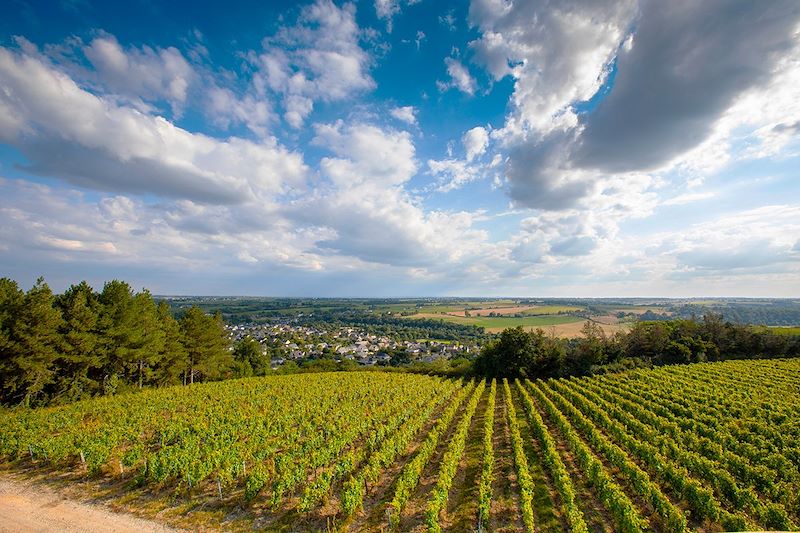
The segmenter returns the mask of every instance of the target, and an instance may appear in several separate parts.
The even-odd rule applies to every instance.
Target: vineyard
[[[407,374],[368,372],[312,374],[256,378],[163,389],[86,401],[60,407],[0,411],[0,454],[6,471],[69,473],[77,484],[99,479],[137,495],[127,500],[130,509],[148,497],[149,506],[171,523],[198,528],[191,515],[204,516],[203,527],[232,529],[372,531],[650,531],[797,530],[800,525],[800,359],[699,363],[586,378],[551,380],[463,381]]]

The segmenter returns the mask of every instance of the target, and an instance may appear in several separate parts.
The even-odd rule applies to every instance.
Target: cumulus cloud
[[[61,43],[44,45],[41,52],[35,45],[20,36],[15,39],[26,54],[54,64],[77,83],[91,92],[102,95],[110,101],[133,108],[145,114],[159,114],[169,116],[166,108],[168,104],[174,119],[181,118],[186,108],[193,107],[198,110],[216,126],[223,129],[243,125],[259,137],[268,138],[271,126],[279,121],[274,109],[273,95],[267,94],[259,84],[245,79],[243,84],[232,71],[216,71],[208,64],[209,54],[203,43],[204,36],[195,29],[191,38],[183,43],[188,50],[187,58],[176,47],[122,46],[115,36],[102,32],[87,43],[77,37],[71,37]]]
[[[417,111],[415,107],[411,106],[403,106],[401,107],[395,107],[390,110],[391,116],[398,120],[406,123],[410,125],[417,125]]]
[[[40,58],[0,47],[0,109],[8,118],[0,122],[0,140],[19,148],[29,160],[28,170],[35,173],[66,179],[80,186],[110,191],[123,191],[189,198],[209,203],[237,203],[261,194],[280,194],[303,185],[307,169],[300,155],[289,151],[272,139],[257,143],[235,137],[220,140],[181,129],[162,117],[151,116],[89,92],[77,85],[74,80]]]
[[[438,192],[447,192],[459,189],[468,183],[482,179],[491,178],[495,181],[499,181],[499,173],[502,157],[498,153],[489,161],[483,160],[482,156],[486,153],[490,138],[489,132],[485,127],[477,126],[465,132],[461,139],[465,154],[463,159],[452,157],[452,144],[448,151],[448,157],[440,160],[428,160],[428,171],[436,180],[432,188]]]
[[[532,2],[495,0],[472,0],[468,20],[481,31],[482,37],[469,44],[476,54],[476,59],[498,80],[510,74],[515,80],[515,89],[512,99],[515,116],[520,122],[538,132],[545,133],[557,128],[574,124],[575,116],[570,107],[576,101],[587,100],[598,90],[604,80],[608,65],[614,56],[636,13],[636,2],[632,0],[579,1],[566,3],[543,1]]]
[[[210,206],[186,200],[152,203],[122,195],[105,195],[94,201],[79,192],[30,183],[0,179],[0,192],[13,203],[0,205],[0,237],[13,251],[14,256],[37,265],[60,265],[60,269],[75,269],[68,282],[73,282],[98,266],[133,269],[144,268],[150,271],[194,273],[221,272],[231,275],[254,261],[301,270],[317,270],[321,260],[311,251],[318,236],[293,228],[275,216],[273,204],[255,202],[232,209],[227,206]],[[4,254],[4,261],[11,258],[10,254]]]
[[[355,20],[356,5],[347,2],[340,8],[330,0],[319,0],[302,9],[295,25],[283,27],[273,36],[263,39],[263,52],[250,54],[250,59],[258,70],[253,77],[252,83],[256,93],[261,97],[271,91],[283,98],[284,117],[291,126],[299,128],[313,109],[314,102],[319,101],[327,102],[340,101],[375,87],[375,83],[368,71],[371,61],[369,54],[359,45],[363,34]]]
[[[476,165],[470,165],[468,161],[455,159],[445,159],[443,160],[428,160],[428,167],[430,174],[435,177],[437,181],[435,189],[438,192],[449,192],[460,188],[467,184],[480,178],[480,167]]]
[[[729,158],[733,134],[741,138],[743,129],[754,157],[775,152],[796,136],[792,126],[800,117],[798,106],[798,27],[800,12],[792,1],[748,5],[744,10],[722,1],[653,3],[625,0],[562,3],[473,0],[468,19],[482,34],[470,44],[474,57],[496,80],[511,75],[515,84],[505,125],[491,134],[508,155],[505,171],[514,204],[542,210],[591,209],[591,200],[614,175],[627,180],[646,172],[654,179],[666,176],[669,171],[692,174],[691,183],[697,184],[705,173],[717,171]],[[674,202],[694,199],[688,197],[675,198]]]
[[[612,90],[587,119],[574,157],[581,165],[612,172],[655,168],[703,141],[711,133],[714,123],[744,91],[769,81],[779,60],[797,44],[800,9],[790,0],[766,4],[756,3],[741,6],[719,0],[706,2],[643,3],[632,47],[619,51],[617,58],[618,73]],[[705,22],[711,19],[716,22],[710,26]]]
[[[596,241],[590,236],[578,236],[559,240],[550,244],[550,250],[554,255],[569,256],[579,256],[586,255],[592,251],[596,245]]]
[[[463,135],[462,140],[466,153],[466,157],[467,161],[471,161],[477,157],[485,153],[487,147],[489,142],[489,134],[487,130],[480,125],[469,130]]]
[[[30,236],[25,249],[56,261],[107,261],[114,264],[138,264],[143,257],[151,264],[163,260],[202,270],[218,260],[232,270],[255,263],[274,264],[302,270],[372,268],[368,265],[390,265],[424,277],[475,257],[486,244],[486,233],[475,228],[472,212],[427,211],[404,189],[419,167],[410,133],[358,122],[316,124],[313,142],[331,154],[320,161],[319,172],[325,181],[301,196],[308,170],[300,154],[289,151],[269,137],[258,143],[235,137],[222,140],[179,128],[168,121],[91,92],[41,56],[2,48],[0,54],[0,140],[19,148],[29,160],[28,170],[102,192],[100,201],[90,201],[74,191],[60,199],[61,190],[3,181],[7,198],[17,198],[0,212],[6,249],[24,247],[11,234]],[[136,194],[158,195],[164,200],[150,204]]]
[[[328,149],[338,157],[324,157],[319,164],[321,169],[337,186],[346,187],[365,182],[375,185],[399,185],[409,180],[416,172],[415,149],[409,133],[404,131],[385,131],[373,125],[361,124],[345,124],[342,120],[335,123],[316,125],[313,142]]]
[[[96,80],[109,92],[133,98],[142,98],[146,100],[166,100],[172,107],[173,113],[178,114],[185,104],[189,87],[197,77],[195,71],[179,50],[174,47],[160,48],[152,48],[148,46],[123,48],[113,35],[103,35],[95,38],[83,47],[83,52],[94,68]]]
[[[383,129],[373,125],[355,123],[347,124],[340,121],[333,124],[317,125],[314,143],[331,151],[336,156],[323,158],[320,165],[321,173],[330,180],[332,187],[317,190],[314,195],[296,200],[286,207],[287,216],[299,224],[330,229],[334,236],[320,241],[319,246],[333,253],[344,254],[369,262],[427,269],[456,263],[477,252],[485,242],[487,234],[472,227],[475,217],[465,212],[425,211],[407,192],[403,186],[415,175],[418,166],[413,143],[408,133]]]
[[[206,111],[216,125],[226,129],[235,124],[243,124],[253,132],[261,137],[269,137],[268,125],[275,120],[275,115],[266,99],[256,97],[252,94],[247,94],[240,96],[235,93],[231,89],[212,85],[207,92],[208,105]]]

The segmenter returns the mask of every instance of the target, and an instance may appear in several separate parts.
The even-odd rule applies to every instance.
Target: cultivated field
[[[546,329],[551,326],[576,323],[581,325],[585,322],[584,318],[568,315],[543,315],[518,317],[502,316],[491,317],[487,316],[472,316],[468,317],[451,314],[425,313],[420,313],[406,317],[410,319],[439,319],[447,322],[464,325],[472,325],[485,328],[487,332],[492,333],[500,332],[504,329],[512,327],[522,326],[526,328],[535,328],[539,327]]]
[[[548,315],[582,310],[578,307],[551,305],[518,305],[514,306],[490,306],[474,309],[451,311],[447,312],[448,315],[464,317],[467,313],[471,316],[488,316],[491,314],[503,316],[519,314],[529,316]]]
[[[202,526],[230,529],[396,531],[533,531],[647,531],[797,529],[800,517],[800,360],[714,362],[636,371],[594,378],[541,381],[460,381],[406,374],[340,373],[257,378],[150,391],[37,410],[6,411],[0,414],[0,452],[8,470],[49,473],[90,490],[101,490],[119,503],[193,530]]]
[[[541,328],[546,334],[564,338],[574,338],[581,337],[586,320],[578,322],[572,322],[547,326],[541,326]],[[608,337],[619,331],[624,332],[630,330],[630,323],[622,323],[610,324],[599,322],[594,323],[600,327]],[[531,330],[538,329],[535,327],[525,328]]]

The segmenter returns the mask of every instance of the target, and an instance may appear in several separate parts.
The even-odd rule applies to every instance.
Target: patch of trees
[[[251,351],[241,354],[230,351],[228,337],[220,314],[209,315],[196,307],[187,308],[179,320],[175,319],[166,303],[157,304],[148,291],[134,292],[126,282],[116,280],[106,283],[101,292],[97,292],[85,282],[73,285],[62,294],[55,295],[41,277],[28,292],[22,291],[15,281],[3,277],[0,281],[0,403],[7,405],[38,405],[74,401],[97,395],[111,394],[146,387],[182,384],[233,377],[245,364],[233,358],[240,355],[253,367]],[[252,350],[251,345],[241,350]]]
[[[484,328],[475,326],[452,323],[439,319],[417,319],[413,320],[383,316],[367,315],[357,313],[339,314],[318,314],[312,317],[296,319],[298,323],[314,326],[336,327],[347,326],[359,328],[371,334],[382,336],[387,336],[399,341],[407,340],[426,339],[456,340],[463,341],[468,340],[481,341],[488,338]]]
[[[751,304],[732,302],[725,305],[709,306],[687,305],[675,307],[674,311],[677,316],[688,318],[695,316],[703,316],[707,314],[720,314],[726,320],[734,323],[775,326],[791,326],[800,324],[800,304],[793,301],[772,301]]]
[[[721,315],[708,313],[702,320],[692,319],[638,322],[629,331],[607,336],[598,324],[587,321],[579,338],[564,339],[547,336],[541,329],[531,332],[519,327],[504,330],[496,340],[486,344],[472,366],[476,374],[494,377],[560,377],[601,373],[636,367],[735,359],[794,357],[800,356],[800,336],[780,335],[723,320]]]

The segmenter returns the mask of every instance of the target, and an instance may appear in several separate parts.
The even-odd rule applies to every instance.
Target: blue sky
[[[0,271],[27,287],[42,274],[57,291],[84,278],[99,288],[106,279],[122,278],[160,294],[239,294],[295,296],[800,296],[800,32],[800,7],[790,0],[742,5],[722,0],[661,2],[617,0],[559,2],[494,0],[451,1],[403,0],[205,3],[138,1],[125,3],[78,0],[51,2],[7,1],[0,27]]]

